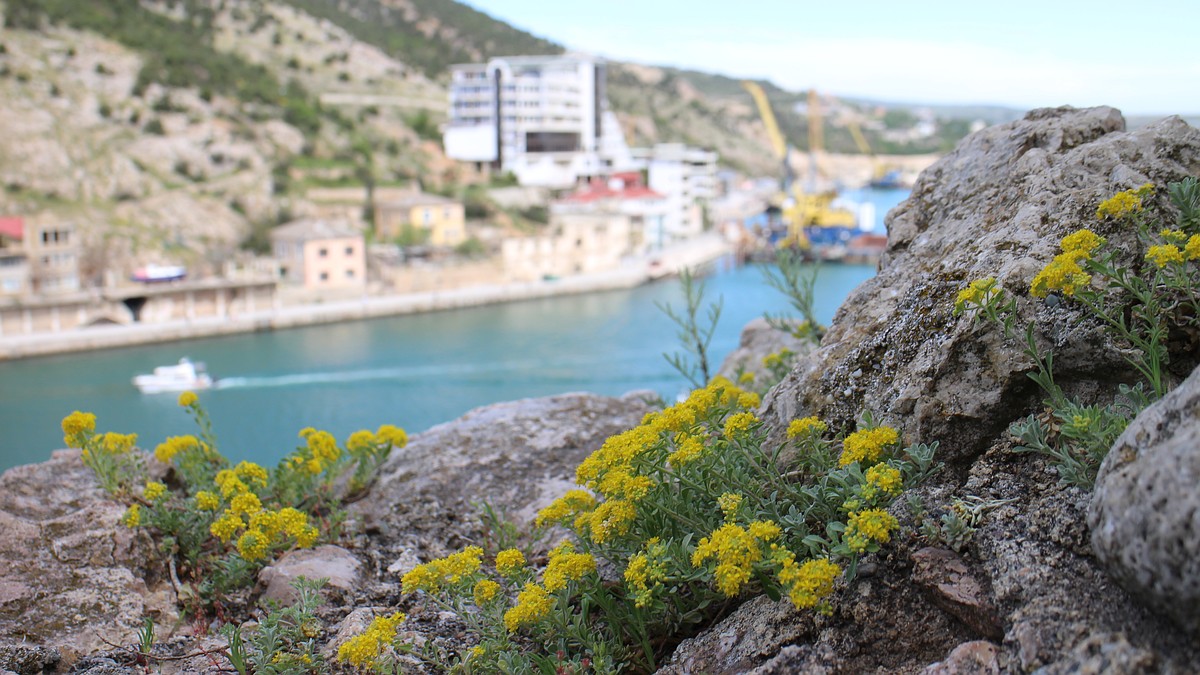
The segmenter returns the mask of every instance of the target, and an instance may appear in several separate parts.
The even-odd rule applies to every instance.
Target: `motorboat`
[[[149,394],[165,392],[176,392],[207,389],[213,386],[214,381],[206,372],[205,364],[192,362],[184,356],[176,365],[161,366],[154,368],[153,374],[143,374],[135,376],[132,381],[135,386],[143,393]]]

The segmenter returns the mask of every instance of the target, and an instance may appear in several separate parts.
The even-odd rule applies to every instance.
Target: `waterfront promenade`
[[[658,253],[655,258],[659,263],[652,268],[648,260],[640,259],[614,270],[531,282],[494,283],[460,288],[378,296],[365,295],[359,298],[320,303],[284,306],[231,316],[184,320],[148,324],[104,325],[69,331],[0,336],[0,360],[173,341],[450,309],[634,287],[664,274],[703,265],[730,252],[729,244],[715,234],[675,245]]]

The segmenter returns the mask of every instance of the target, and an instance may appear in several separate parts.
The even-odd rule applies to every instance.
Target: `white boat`
[[[133,378],[133,384],[143,393],[149,394],[164,392],[176,392],[207,389],[213,386],[213,379],[207,374],[204,363],[194,363],[184,356],[177,365],[155,367],[153,374],[146,374],[138,375]]]

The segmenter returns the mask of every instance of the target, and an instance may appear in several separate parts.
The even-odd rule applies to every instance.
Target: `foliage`
[[[472,236],[454,247],[454,251],[458,255],[469,258],[477,258],[486,255],[487,251],[487,246],[477,237]]]
[[[705,326],[700,324],[698,316],[703,298],[705,285],[703,281],[698,282],[689,270],[685,269],[680,276],[685,306],[682,314],[678,313],[668,304],[658,304],[659,309],[665,313],[678,328],[677,335],[684,349],[670,354],[664,354],[664,358],[696,388],[700,388],[711,379],[708,349],[721,313],[722,299],[707,306]]]
[[[437,666],[471,672],[576,672],[653,671],[672,637],[713,619],[738,600],[759,593],[788,598],[797,607],[825,611],[837,578],[853,579],[860,556],[886,545],[899,523],[885,510],[904,489],[933,472],[933,447],[921,445],[900,449],[897,433],[865,416],[860,429],[837,442],[816,417],[792,422],[784,445],[769,446],[765,427],[750,411],[758,406],[758,397],[719,377],[681,403],[648,416],[639,426],[610,438],[576,469],[578,485],[537,514],[538,527],[564,527],[571,535],[552,550],[544,567],[535,565],[524,551],[508,549],[489,556],[475,546],[415,568],[403,577],[404,589],[460,616],[478,642],[468,654],[426,654]],[[620,583],[606,582],[596,571],[604,567],[620,571]],[[785,450],[796,458],[786,473],[777,468]]]
[[[792,335],[798,339],[810,341],[815,344],[819,344],[826,329],[816,320],[814,303],[815,293],[815,285],[819,268],[805,263],[803,257],[797,250],[782,248],[777,251],[775,267],[763,266],[763,276],[768,285],[786,296],[790,305],[800,316],[799,322],[783,315],[773,316],[767,313],[764,318],[775,329]]]
[[[1179,214],[1174,228],[1167,227],[1146,209],[1145,200],[1155,193],[1153,184],[1118,193],[1098,206],[1095,218],[1132,232],[1137,257],[1132,263],[1123,258],[1127,255],[1087,228],[1062,238],[1059,253],[1030,283],[1031,296],[1077,303],[1122,347],[1122,355],[1144,381],[1122,385],[1112,405],[1087,405],[1067,397],[1053,378],[1053,352],[1041,352],[1036,338],[1037,326],[1032,320],[1025,326],[1022,349],[1036,367],[1029,375],[1047,394],[1048,417],[1029,417],[1009,429],[1022,444],[1016,450],[1049,456],[1063,482],[1090,489],[1101,461],[1130,420],[1148,404],[1162,397],[1171,386],[1169,341],[1173,335],[1200,328],[1200,303],[1198,265],[1200,258],[1200,223],[1194,217],[1200,201],[1200,191],[1194,179],[1168,185],[1167,193]],[[954,310],[999,325],[1008,339],[1014,339],[1017,304],[993,278],[974,280],[958,294]]]
[[[208,416],[193,393],[184,392],[178,402],[194,419],[200,434],[170,437],[154,449],[154,460],[170,467],[167,483],[149,480],[143,454],[133,451],[137,435],[95,432],[95,415],[76,411],[64,418],[62,425],[67,446],[82,449],[82,458],[106,491],[129,504],[122,521],[130,528],[147,527],[154,533],[171,572],[190,582],[189,588],[177,590],[195,612],[220,602],[229,593],[252,582],[254,572],[288,549],[310,547],[320,539],[335,538],[342,518],[340,507],[343,499],[363,490],[392,449],[408,443],[404,431],[387,424],[374,433],[361,429],[347,438],[344,451],[329,433],[308,428],[301,431],[302,444],[272,471],[245,460],[234,466],[219,452]]]
[[[228,623],[222,628],[229,645],[227,655],[231,664],[239,674],[274,675],[329,672],[316,640],[322,633],[322,625],[315,612],[322,602],[319,590],[327,583],[325,579],[313,580],[299,577],[290,584],[299,592],[298,600],[293,604],[285,607],[272,603],[258,624],[251,629]]]
[[[451,64],[477,62],[481,53],[486,59],[495,56],[529,54],[558,54],[563,52],[563,47],[514,28],[466,5],[450,0],[412,0],[403,8],[384,3],[360,3],[347,0],[285,0],[291,5],[319,19],[326,19],[345,30],[359,40],[375,46],[431,77],[439,77]],[[443,31],[429,32],[426,22],[433,20],[442,25]],[[446,39],[444,30],[452,30],[455,39]]]
[[[934,546],[944,546],[960,553],[964,552],[971,541],[985,514],[989,511],[1013,502],[1013,499],[989,500],[973,495],[962,498],[954,498],[938,519],[934,520],[926,511],[922,502],[917,496],[911,495],[908,502],[916,523],[927,543]]]

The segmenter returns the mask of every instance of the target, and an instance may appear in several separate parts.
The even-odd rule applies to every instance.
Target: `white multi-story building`
[[[587,55],[498,57],[485,64],[455,65],[451,69],[449,122],[442,133],[447,157],[514,173],[522,185],[569,187],[581,179],[629,168],[632,160],[615,116],[607,109],[605,62]]]
[[[700,234],[705,228],[704,213],[709,201],[719,195],[719,183],[717,177],[718,152],[691,147],[678,143],[665,143],[649,148],[637,148],[632,151],[633,158],[647,171],[649,188],[665,196],[667,201],[667,214],[664,228],[667,239],[687,239]]]

